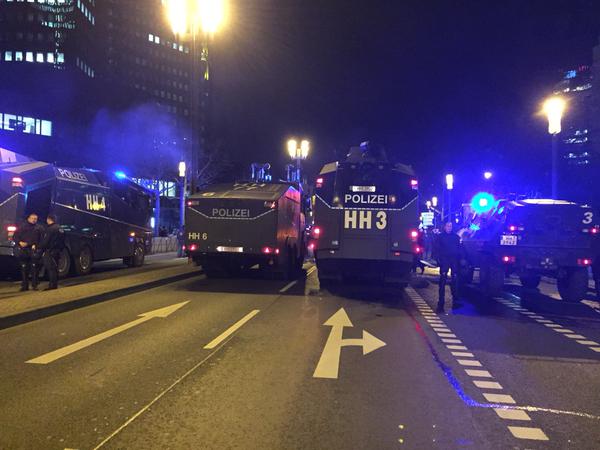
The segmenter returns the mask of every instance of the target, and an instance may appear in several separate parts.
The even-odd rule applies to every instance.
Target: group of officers
[[[22,280],[21,291],[29,291],[30,281],[32,290],[38,290],[39,280],[39,270],[42,264],[46,271],[49,281],[49,286],[44,290],[53,290],[58,288],[58,261],[61,252],[64,247],[64,233],[57,222],[56,216],[48,214],[45,227],[38,223],[38,215],[32,212],[18,228],[13,237],[15,244],[15,253],[19,262]]]

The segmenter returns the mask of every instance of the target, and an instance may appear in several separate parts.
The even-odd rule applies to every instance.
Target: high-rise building
[[[164,20],[163,0],[0,0],[0,146],[43,160],[60,161],[64,164],[131,170],[143,176],[155,177],[161,174],[151,172],[185,156],[190,144],[192,63],[189,47],[176,39]]]
[[[581,66],[563,73],[562,80],[554,87],[554,94],[559,95],[567,100],[567,109],[563,117],[562,132],[560,136],[559,171],[559,195],[567,199],[582,202],[590,202],[596,189],[593,173],[599,170],[600,154],[593,146],[594,136],[600,136],[594,133],[592,125],[593,119],[592,108],[593,84],[592,68],[588,66]]]

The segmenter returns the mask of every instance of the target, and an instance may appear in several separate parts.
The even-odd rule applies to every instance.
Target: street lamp
[[[300,145],[296,139],[289,139],[287,143],[287,150],[290,158],[294,160],[296,164],[296,175],[297,181],[301,182],[302,179],[301,174],[301,161],[305,160],[308,158],[311,148],[310,141],[306,140],[301,140]]]
[[[438,205],[438,197],[434,196],[431,201],[433,207],[436,208]]]
[[[180,202],[180,229],[182,232],[185,224],[185,209],[186,207],[185,198],[187,182],[187,165],[185,161],[181,161],[178,166],[179,172],[179,176],[181,179]]]
[[[485,180],[489,180],[492,179],[493,175],[494,174],[490,171],[485,171],[483,175]]]
[[[548,121],[548,131],[552,138],[552,182],[551,186],[553,199],[557,199],[558,195],[558,136],[562,130],[562,119],[566,106],[565,100],[560,97],[551,97],[544,104],[543,110],[547,117]]]
[[[164,0],[166,17],[174,34],[180,39],[190,39],[192,44],[191,55],[191,70],[192,76],[191,91],[191,191],[195,192],[199,174],[198,166],[200,150],[200,139],[203,127],[201,122],[205,122],[206,107],[208,107],[210,73],[209,54],[209,42],[222,25],[225,19],[227,7],[226,0]],[[202,63],[204,67],[204,72],[201,79],[199,75],[199,69]],[[199,101],[202,94],[203,101]]]
[[[448,174],[445,176],[448,200],[448,220],[452,222],[452,191],[454,187],[454,175],[452,174]]]

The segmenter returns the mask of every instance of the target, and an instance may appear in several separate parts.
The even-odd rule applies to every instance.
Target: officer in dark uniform
[[[434,256],[438,263],[440,269],[439,290],[439,299],[437,307],[437,312],[444,312],[445,298],[445,289],[448,278],[448,272],[451,271],[451,289],[454,305],[458,307],[458,281],[461,253],[461,245],[459,236],[453,232],[453,223],[447,222],[444,226],[442,232],[437,238],[434,248]]]
[[[53,290],[58,288],[58,274],[57,263],[59,259],[61,251],[64,245],[63,231],[60,228],[55,215],[49,214],[46,221],[47,225],[41,241],[39,245],[39,249],[42,253],[42,257],[43,263],[49,278],[49,286],[46,290]]]
[[[13,237],[13,239],[17,246],[17,256],[21,271],[22,280],[21,291],[29,291],[29,278],[31,275],[31,285],[33,290],[37,290],[38,286],[38,276],[39,256],[37,251],[37,247],[41,239],[42,230],[38,224],[38,215],[32,212],[23,223],[18,228]]]

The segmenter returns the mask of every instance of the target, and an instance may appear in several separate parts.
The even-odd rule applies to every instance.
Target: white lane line
[[[501,409],[494,409],[494,410],[500,418],[507,420],[524,421],[531,421],[530,416],[526,412],[521,410]]]
[[[462,350],[466,351],[469,349],[465,346],[459,345],[447,345],[446,347],[451,350]]]
[[[520,427],[510,426],[508,428],[513,435],[515,437],[519,439],[535,440],[544,441],[548,441],[549,439],[545,433],[539,428]]]
[[[538,323],[542,324],[549,329],[553,330],[570,339],[574,339],[578,344],[583,345],[595,352],[599,352],[594,349],[600,346],[597,342],[590,340],[586,337],[580,334],[574,334],[574,331],[543,317],[543,316],[533,313],[521,307],[522,311],[517,308],[521,308],[513,303],[497,299],[498,302],[504,304],[514,310],[519,310],[519,312],[529,318],[533,319]]]
[[[472,377],[489,378],[493,378],[490,372],[486,370],[481,370],[465,369],[465,371],[468,375]]]
[[[482,363],[476,360],[466,360],[460,359],[456,361],[463,366],[478,367],[482,367]]]
[[[449,345],[453,344],[462,344],[461,340],[456,338],[449,326],[439,320],[431,320],[431,315],[424,313],[424,308],[418,308],[422,314],[426,315],[425,319],[449,350],[458,350],[450,352],[461,366],[468,367],[482,367],[482,365],[469,350],[465,345]],[[482,392],[482,394],[489,403],[498,404],[514,405],[517,403],[512,396],[500,393],[503,389],[501,384],[493,380],[492,374],[488,370],[465,368],[466,375],[473,377],[473,383],[478,389],[495,391],[499,393]],[[548,438],[540,428],[520,427],[508,427],[515,438],[520,439],[548,440]],[[500,419],[511,421],[532,421],[526,411],[507,409],[498,407],[493,409]],[[498,300],[520,313],[528,316],[532,314],[526,309]],[[549,328],[557,331],[562,330],[562,327],[539,316],[545,323],[552,324]],[[412,301],[418,303],[416,299],[418,295],[414,289],[410,288],[407,292]],[[597,348],[600,353],[600,344]]]
[[[467,358],[474,358],[474,357],[473,353],[467,352],[456,352],[454,351],[450,353],[453,355],[453,356]]]
[[[473,382],[478,388],[485,389],[493,389],[502,390],[503,388],[499,383],[490,381],[473,380]]]
[[[516,402],[512,396],[506,394],[484,393],[483,394],[483,395],[487,401],[491,403],[508,404],[516,404]]]
[[[296,280],[291,282],[279,291],[279,293],[284,293],[291,289],[293,287],[298,283],[298,280]]]
[[[216,347],[239,329],[258,314],[261,310],[254,310],[243,318],[233,325],[220,335],[204,347],[204,349],[213,349]]]
[[[451,333],[438,332],[438,336],[445,338],[456,338],[457,336],[455,334]]]

